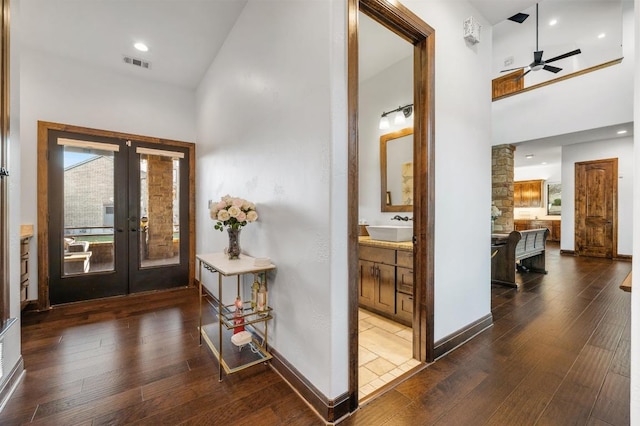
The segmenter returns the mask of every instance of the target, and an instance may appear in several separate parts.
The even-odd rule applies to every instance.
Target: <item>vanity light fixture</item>
[[[388,117],[389,114],[396,113],[394,116],[394,124],[398,125],[400,124],[404,124],[406,120],[412,115],[413,111],[413,104],[407,104],[407,105],[399,107],[390,111],[384,112],[382,113],[381,118],[379,124],[379,129],[388,129],[390,125]]]

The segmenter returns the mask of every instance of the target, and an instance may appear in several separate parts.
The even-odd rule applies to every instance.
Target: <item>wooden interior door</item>
[[[575,163],[575,251],[577,255],[611,258],[617,256],[617,159],[607,159],[594,161]]]

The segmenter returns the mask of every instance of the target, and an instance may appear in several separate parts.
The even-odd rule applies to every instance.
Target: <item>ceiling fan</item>
[[[563,69],[561,68],[549,65],[549,63],[563,59],[581,53],[580,49],[574,50],[547,60],[543,60],[543,51],[539,50],[538,45],[538,5],[536,2],[536,51],[534,51],[534,58],[533,62],[526,66],[502,70],[501,72],[506,72],[528,68],[524,73],[516,78],[516,81],[522,78],[531,71],[537,71],[541,69],[555,73],[557,73]],[[527,15],[520,22],[524,21],[528,15]]]

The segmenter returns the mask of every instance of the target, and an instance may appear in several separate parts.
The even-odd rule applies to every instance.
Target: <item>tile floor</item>
[[[363,398],[421,363],[412,358],[412,332],[411,328],[387,319],[365,310],[359,308],[359,399]]]

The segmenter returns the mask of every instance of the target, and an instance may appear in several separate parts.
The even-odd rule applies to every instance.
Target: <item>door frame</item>
[[[187,148],[189,165],[189,180],[188,195],[189,199],[188,220],[189,245],[188,264],[188,284],[193,286],[195,275],[195,144],[192,143],[97,129],[43,121],[38,121],[38,135],[37,158],[38,167],[37,176],[37,227],[38,277],[38,295],[37,306],[38,310],[50,309],[49,290],[49,264],[50,260],[48,246],[49,234],[48,211],[49,207],[48,182],[48,160],[49,156],[48,149],[48,135],[50,130],[78,133],[92,136],[122,139],[132,139],[137,141],[169,147],[170,146]]]
[[[435,31],[420,18],[400,3],[383,0],[348,0],[347,34],[348,56],[348,191],[352,196],[348,197],[348,285],[349,393],[349,410],[354,411],[358,406],[358,206],[359,201],[358,138],[358,97],[359,93],[358,34],[358,11],[362,12],[401,37],[414,46],[414,208],[414,275],[413,356],[421,362],[431,362],[434,358],[434,240],[435,218],[435,95]]]

